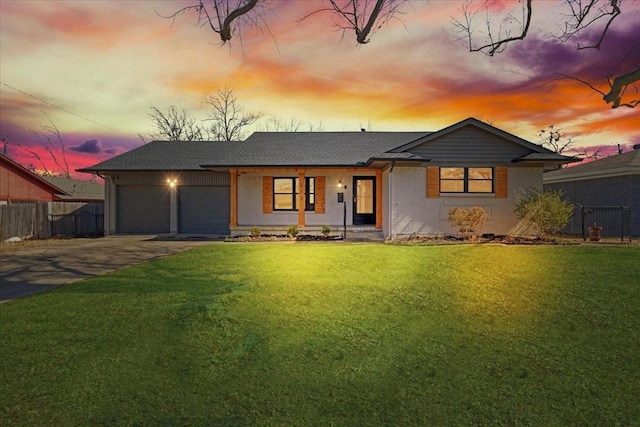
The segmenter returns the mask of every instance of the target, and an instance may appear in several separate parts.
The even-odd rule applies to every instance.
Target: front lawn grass
[[[516,246],[464,245],[438,246],[398,246],[374,244],[272,244],[215,244],[87,280],[46,293],[0,305],[0,425],[137,425],[278,426],[481,425],[638,425],[640,416],[640,249],[636,247]]]

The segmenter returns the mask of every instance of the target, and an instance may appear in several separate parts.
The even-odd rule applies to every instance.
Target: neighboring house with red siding
[[[22,202],[45,201],[55,201],[64,196],[68,196],[68,193],[17,163],[6,157],[0,154],[0,204]]]
[[[340,231],[346,222],[347,232],[364,232],[388,239],[411,234],[434,235],[456,234],[447,219],[449,210],[455,207],[481,206],[488,212],[485,233],[506,234],[519,222],[513,211],[516,193],[532,187],[542,189],[543,168],[576,161],[472,118],[434,132],[257,132],[243,142],[185,142],[155,141],[81,171],[105,176],[105,234],[134,233],[163,234],[167,233],[241,235],[256,227],[265,232],[284,232],[289,226],[296,225],[302,233],[319,233],[323,225]]]

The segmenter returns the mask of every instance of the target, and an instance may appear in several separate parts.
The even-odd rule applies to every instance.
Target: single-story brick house
[[[297,225],[302,233],[318,233],[324,224],[338,232],[346,222],[347,231],[375,233],[386,238],[415,234],[446,235],[456,233],[447,220],[449,210],[454,207],[481,206],[488,212],[485,233],[505,234],[518,223],[513,211],[514,195],[522,189],[533,187],[541,189],[543,168],[575,161],[472,118],[435,132],[256,132],[242,142],[153,142],[81,171],[98,174],[105,178],[105,233],[171,233],[241,235],[256,227],[263,232],[282,232],[292,225]]]
[[[562,190],[566,199],[584,206],[629,206],[631,216],[631,236],[640,236],[640,145],[636,145],[633,151],[566,168],[545,173],[543,179],[545,189]]]

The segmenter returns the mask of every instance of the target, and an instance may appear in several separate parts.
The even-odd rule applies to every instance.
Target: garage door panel
[[[179,188],[178,195],[179,211],[178,215],[179,221],[179,233],[192,234],[229,234],[230,208],[230,190],[228,186],[184,186]]]
[[[156,186],[119,186],[117,189],[117,221],[116,228],[118,233],[130,233],[149,234],[168,233],[170,226],[170,197],[166,187]]]

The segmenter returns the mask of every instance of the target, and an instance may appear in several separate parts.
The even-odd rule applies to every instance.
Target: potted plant
[[[588,227],[589,236],[589,240],[592,241],[600,241],[601,239],[601,235],[602,227],[597,225],[595,222],[592,227]]]

